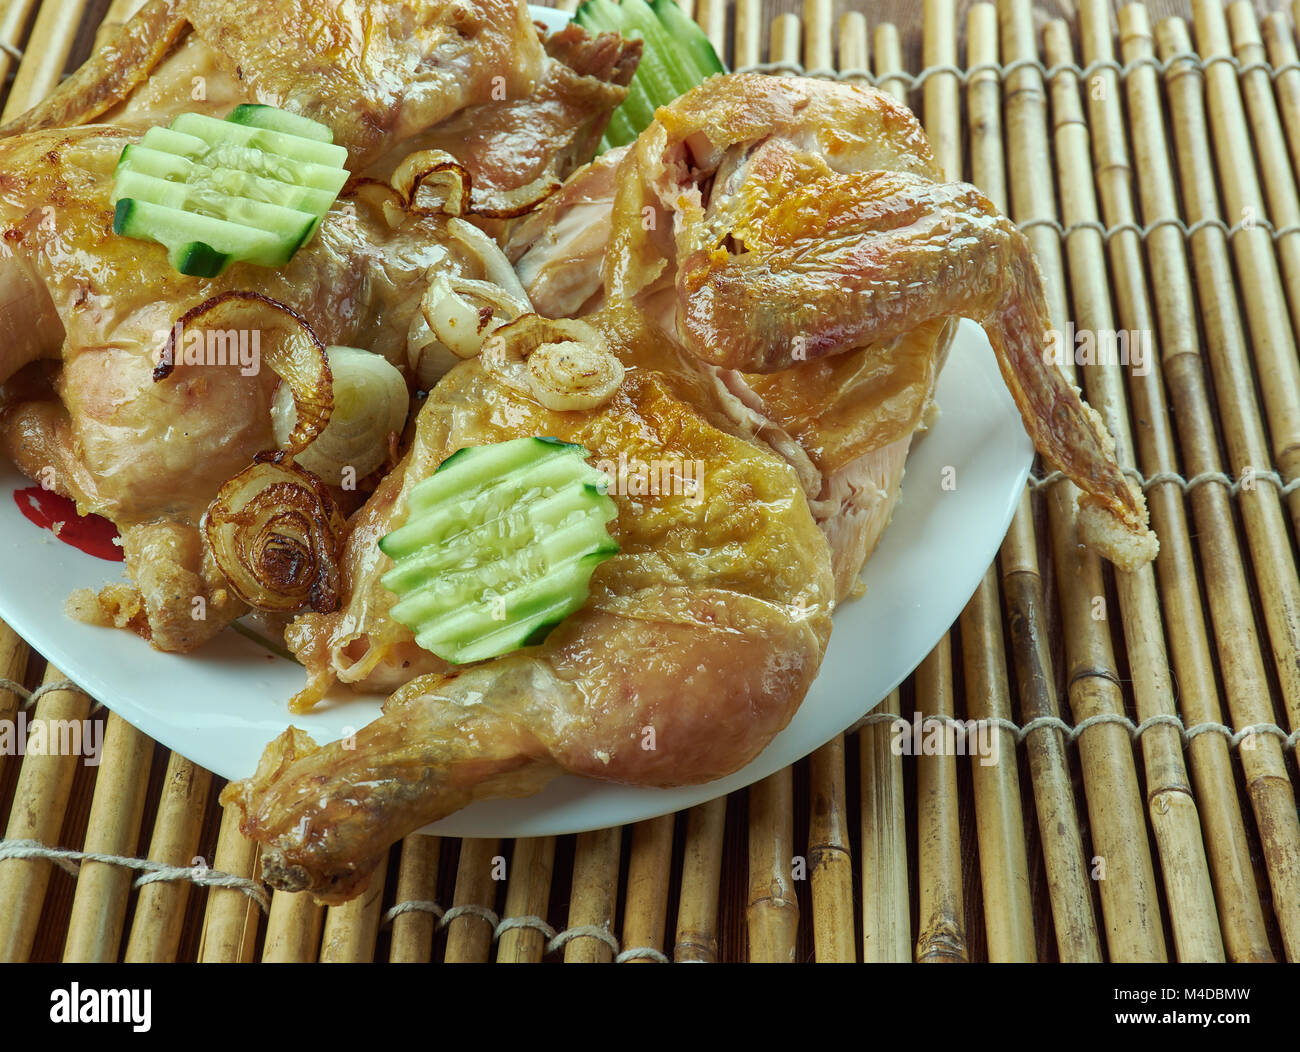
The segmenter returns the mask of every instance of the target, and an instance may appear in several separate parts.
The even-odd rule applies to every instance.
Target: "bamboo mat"
[[[1089,400],[1116,421],[1120,463],[1142,477],[1163,552],[1154,568],[1123,576],[1074,546],[1069,483],[1032,481],[996,562],[948,636],[877,713],[993,721],[1002,760],[988,767],[967,756],[892,756],[889,725],[879,717],[763,783],[676,816],[570,837],[505,842],[408,837],[365,898],[335,909],[276,892],[262,911],[254,850],[216,803],[222,782],[100,709],[107,740],[98,774],[74,757],[0,757],[0,814],[7,838],[144,863],[34,859],[0,860],[0,959],[255,961],[961,960],[1300,960],[1300,825],[1296,805],[1296,732],[1300,727],[1300,487],[1300,368],[1294,326],[1300,316],[1300,73],[1292,17],[1195,0],[1189,22],[1084,0],[1070,22],[1046,20],[1024,0],[992,4],[929,0],[911,30],[816,0],[789,14],[790,0],[696,0],[688,6],[732,66],[871,78],[915,107],[948,174],[978,183],[1033,239],[1057,329],[1152,331],[1158,360],[1149,373],[1091,365],[1078,371]],[[5,119],[42,97],[134,3],[7,0],[0,7],[0,76],[6,77]],[[64,676],[0,625],[0,675],[33,688],[60,685]],[[78,691],[46,689],[34,706],[44,718],[84,718],[93,702]],[[0,718],[12,718],[22,697],[0,689]]]

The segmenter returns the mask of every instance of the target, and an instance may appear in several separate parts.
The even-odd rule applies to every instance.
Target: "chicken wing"
[[[605,299],[634,299],[669,327],[694,354],[717,367],[746,374],[789,375],[800,378],[748,384],[771,393],[822,385],[809,365],[905,338],[925,322],[965,314],[982,323],[1035,446],[1083,490],[1080,521],[1083,538],[1122,568],[1133,569],[1154,557],[1159,545],[1147,526],[1145,500],[1119,469],[1106,425],[1049,358],[1049,320],[1040,278],[1026,238],[971,185],[943,182],[918,122],[903,105],[868,87],[794,78],[736,75],[714,77],[657,113],[607,183],[591,168],[573,176],[596,194],[562,192],[549,204],[553,228],[572,230],[568,240],[546,239],[536,223],[520,225],[507,249],[540,297],[558,290],[567,306],[585,292],[591,304],[597,266]],[[608,203],[611,233],[599,256],[577,226],[564,228],[562,210],[573,198],[585,203],[587,223],[593,210]]]

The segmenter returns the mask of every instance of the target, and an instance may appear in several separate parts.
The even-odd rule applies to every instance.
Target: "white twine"
[[[16,62],[21,62],[24,56],[24,51],[4,41],[0,41],[0,52],[3,52]]]
[[[22,699],[20,709],[28,709],[47,693],[64,691],[83,694],[93,701],[92,712],[97,711],[104,706],[72,681],[66,679],[42,685],[30,691],[22,684],[5,677],[0,677],[0,690],[9,691]]]
[[[1243,740],[1254,735],[1269,735],[1280,739],[1283,750],[1295,750],[1300,739],[1300,729],[1289,734],[1281,727],[1272,723],[1253,724],[1236,731],[1222,723],[1206,722],[1187,727],[1178,716],[1171,714],[1157,714],[1135,724],[1126,714],[1104,713],[1085,718],[1074,726],[1055,716],[1036,717],[1023,726],[999,717],[970,721],[961,721],[946,715],[924,715],[921,722],[922,729],[931,725],[950,726],[968,733],[987,727],[994,727],[1014,734],[1018,745],[1036,731],[1047,727],[1065,734],[1068,742],[1073,743],[1088,729],[1099,724],[1114,724],[1126,727],[1134,743],[1152,726],[1169,726],[1177,729],[1185,749],[1195,737],[1205,733],[1218,733],[1227,738],[1231,748],[1238,748]],[[867,726],[894,723],[905,718],[895,713],[872,713],[857,722],[845,733],[852,733]]]
[[[1188,239],[1203,229],[1212,228],[1220,230],[1226,237],[1231,238],[1243,230],[1260,229],[1268,232],[1274,241],[1300,231],[1300,224],[1290,224],[1277,229],[1267,218],[1257,217],[1242,220],[1230,226],[1219,217],[1205,218],[1190,224],[1179,218],[1167,217],[1155,220],[1149,225],[1143,226],[1131,221],[1108,227],[1096,220],[1080,221],[1064,227],[1056,218],[1030,218],[1017,224],[1023,232],[1039,227],[1048,227],[1055,230],[1061,238],[1067,239],[1074,233],[1084,230],[1095,231],[1107,241],[1121,233],[1135,233],[1144,241],[1154,231],[1167,226],[1178,228]]]
[[[52,848],[33,840],[3,839],[0,843],[0,862],[7,859],[48,860],[75,877],[79,874],[81,863],[95,862],[124,867],[142,872],[135,882],[137,888],[153,882],[187,880],[198,885],[238,890],[256,902],[264,912],[269,911],[269,896],[265,887],[256,881],[200,866],[173,866],[147,859],[133,858],[101,853]]]
[[[1234,479],[1223,472],[1213,471],[1202,472],[1188,479],[1175,472],[1160,472],[1148,477],[1133,469],[1124,469],[1123,473],[1139,484],[1144,493],[1156,485],[1175,483],[1186,492],[1211,482],[1225,486],[1234,497],[1249,483],[1252,490],[1255,482],[1267,482],[1277,487],[1284,498],[1300,488],[1300,478],[1285,483],[1277,471],[1256,472],[1248,478]],[[1054,470],[1044,476],[1030,475],[1028,484],[1033,491],[1069,478],[1064,473]]]
[[[396,904],[383,915],[382,923],[387,927],[396,917],[413,912],[428,913],[438,918],[436,930],[443,930],[456,918],[464,916],[478,917],[493,927],[492,942],[497,942],[507,931],[524,929],[535,930],[541,933],[547,941],[542,954],[549,955],[576,938],[594,938],[608,946],[613,954],[615,963],[624,963],[634,960],[650,960],[659,963],[670,963],[670,959],[657,948],[645,946],[621,950],[617,938],[604,927],[593,925],[581,925],[558,932],[542,918],[535,915],[524,915],[499,919],[496,913],[487,907],[475,904],[467,904],[445,909],[436,902],[429,900],[407,900]]]
[[[820,79],[866,81],[877,87],[887,82],[900,82],[908,92],[919,90],[929,78],[942,75],[954,77],[960,84],[968,84],[977,77],[994,78],[1004,81],[1023,70],[1037,70],[1047,81],[1067,72],[1085,80],[1102,71],[1115,72],[1122,80],[1139,69],[1150,68],[1164,75],[1177,65],[1179,72],[1202,72],[1218,63],[1227,63],[1242,77],[1257,71],[1267,72],[1273,81],[1285,73],[1300,70],[1300,63],[1290,62],[1276,68],[1263,60],[1245,64],[1235,56],[1224,54],[1203,58],[1194,52],[1181,51],[1161,60],[1153,56],[1145,56],[1124,64],[1112,59],[1097,60],[1084,66],[1071,62],[1048,65],[1037,59],[1019,59],[1006,64],[984,63],[965,68],[950,64],[939,64],[927,67],[916,74],[899,71],[872,72],[864,67],[854,67],[838,70],[823,68],[807,70],[798,62],[762,62],[739,67],[736,72],[801,76]]]

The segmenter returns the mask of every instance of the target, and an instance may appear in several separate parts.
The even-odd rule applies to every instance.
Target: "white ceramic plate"
[[[958,616],[1003,539],[1032,461],[1032,448],[981,329],[963,320],[937,387],[940,418],[913,446],[897,512],[865,571],[866,595],[839,608],[821,672],[793,721],[754,762],[724,780],[671,790],[643,789],[563,776],[532,798],[479,802],[429,828],[445,835],[509,837],[559,834],[632,822],[685,808],[755,782],[809,754],[869,711],[914,669]],[[11,493],[32,484],[7,463],[0,466],[0,616],[81,687],[152,737],[226,779],[250,775],[266,743],[291,724],[285,701],[303,685],[302,669],[231,630],[188,657],[161,653],[130,633],[87,626],[64,617],[63,601],[74,590],[120,579],[120,568],[64,544],[23,517]],[[376,717],[381,699],[339,692],[311,714],[292,719],[321,743],[341,737]],[[955,470],[955,489],[941,486],[947,466]]]

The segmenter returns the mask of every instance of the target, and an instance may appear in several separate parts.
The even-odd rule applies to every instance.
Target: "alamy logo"
[[[242,376],[256,375],[260,369],[260,329],[186,329],[178,321],[172,329],[155,331],[154,336],[160,348],[158,364],[169,365],[238,367]]]
[[[1121,365],[1130,368],[1135,376],[1145,376],[1150,370],[1152,358],[1152,333],[1148,330],[1106,330],[1076,329],[1074,322],[1069,322],[1064,333],[1054,329],[1048,331],[1048,343],[1044,353],[1045,361],[1060,366],[1071,360],[1076,366],[1103,365]]]
[[[51,994],[50,1021],[56,1023],[130,1023],[134,1032],[143,1033],[151,1029],[151,990],[80,988],[79,983],[73,982],[68,989],[55,989]]]

